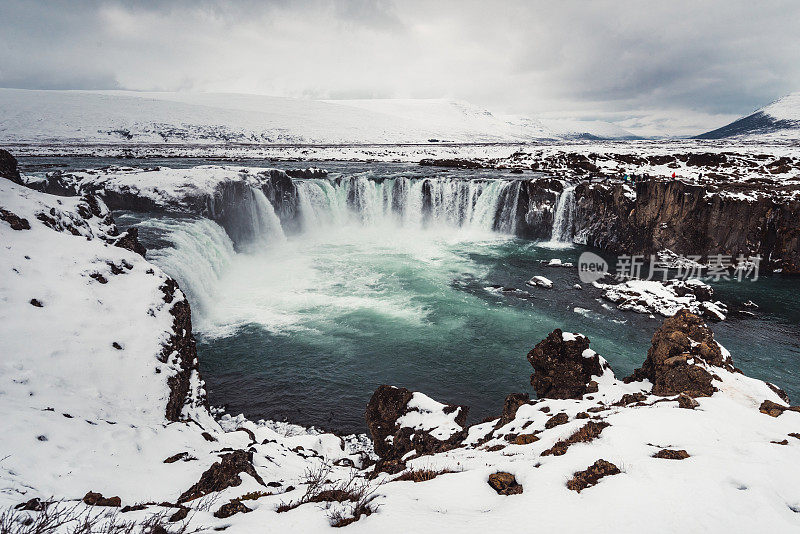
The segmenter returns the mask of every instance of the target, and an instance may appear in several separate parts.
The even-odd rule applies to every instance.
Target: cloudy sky
[[[68,1],[0,0],[0,87],[62,89],[113,89],[252,93],[305,98],[457,98],[499,112],[543,117],[610,120],[641,134],[694,134],[722,125],[789,92],[800,90],[800,1],[694,1],[494,2],[401,0],[229,2],[210,0],[166,1]]]

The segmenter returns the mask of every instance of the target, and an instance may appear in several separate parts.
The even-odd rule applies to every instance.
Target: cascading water
[[[214,221],[204,218],[178,218],[152,217],[137,221],[137,225],[145,242],[148,246],[147,258],[179,281],[181,289],[186,293],[196,314],[202,315],[213,303],[218,282],[235,255],[233,242],[223,228]]]
[[[215,219],[223,226],[234,243],[237,250],[247,252],[264,252],[285,241],[285,237],[280,221],[272,205],[260,188],[253,186],[246,186],[235,196],[235,200],[231,201]]]
[[[573,237],[573,224],[575,204],[574,199],[575,185],[569,187],[565,187],[558,197],[555,210],[551,237],[551,241],[560,242],[571,242]]]
[[[387,224],[413,229],[431,226],[468,227],[472,229],[513,234],[516,228],[520,182],[499,180],[485,181],[444,178],[438,179],[409,178],[405,177],[376,180],[366,176],[355,176],[335,181],[325,179],[297,181],[297,187],[301,226],[305,232],[330,223],[359,222],[366,225]]]

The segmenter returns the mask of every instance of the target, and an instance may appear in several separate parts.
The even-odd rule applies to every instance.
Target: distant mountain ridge
[[[0,142],[146,144],[213,144],[232,143],[255,144],[408,144],[442,142],[465,143],[517,143],[582,138],[606,138],[603,133],[622,130],[608,123],[594,124],[586,131],[558,131],[533,118],[499,116],[463,101],[438,99],[310,100],[241,94],[186,93],[114,91],[81,91],[0,89]],[[622,138],[616,134],[608,138]]]
[[[800,92],[795,92],[781,98],[762,108],[723,127],[707,132],[696,137],[698,139],[721,139],[735,137],[757,137],[767,139],[800,139]]]

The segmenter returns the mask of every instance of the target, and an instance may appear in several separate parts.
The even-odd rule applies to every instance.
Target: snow
[[[543,276],[536,275],[526,282],[527,285],[545,288],[553,288],[553,282],[549,279]]]
[[[632,311],[644,314],[657,313],[665,317],[669,317],[674,315],[683,308],[689,309],[692,313],[708,316],[710,315],[719,320],[725,320],[727,311],[725,305],[720,302],[702,301],[691,292],[680,296],[677,289],[701,288],[714,294],[708,285],[699,280],[693,279],[685,281],[681,280],[671,280],[664,282],[656,280],[646,280],[632,279],[619,284],[606,284],[594,282],[594,286],[603,290],[603,297],[616,304],[619,309]]]
[[[117,91],[52,91],[0,89],[0,141],[138,144],[192,143],[211,144],[247,143],[280,144],[425,143],[432,139],[453,142],[521,142],[553,137],[552,133],[534,120],[526,124],[513,124],[463,102],[444,100],[323,101],[236,94],[181,93]]]
[[[598,138],[605,139],[635,139],[637,135],[615,124],[604,121],[599,121],[567,119],[540,119],[541,123],[556,135],[562,137],[579,137],[587,135]]]
[[[448,439],[454,434],[462,430],[461,426],[454,421],[459,414],[461,407],[448,414],[443,410],[446,406],[421,393],[415,392],[407,406],[407,413],[397,420],[397,425],[401,428],[409,428],[428,431],[431,436],[443,441]]]

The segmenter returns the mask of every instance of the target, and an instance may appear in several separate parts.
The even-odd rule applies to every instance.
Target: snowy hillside
[[[56,143],[133,145],[164,144],[335,144],[478,143],[520,143],[559,139],[628,139],[636,136],[610,123],[595,121],[540,120],[519,116],[502,116],[462,101],[436,99],[310,100],[239,94],[185,93],[114,91],[52,91],[0,89],[0,143]]]
[[[461,102],[434,100],[319,101],[236,94],[145,93],[119,91],[41,91],[0,89],[0,142],[69,142],[92,143],[250,143],[269,144],[426,143],[431,139],[454,142],[522,142],[552,137],[551,133],[534,120],[526,125],[510,124],[485,111]]]
[[[715,139],[735,137],[749,138],[754,137],[765,140],[795,140],[800,139],[800,92],[794,92],[779,99],[749,115],[720,128],[700,135],[698,139]]]
[[[603,121],[589,121],[565,119],[540,119],[541,123],[556,136],[560,137],[578,139],[638,139],[639,136],[621,127],[609,122]]]

